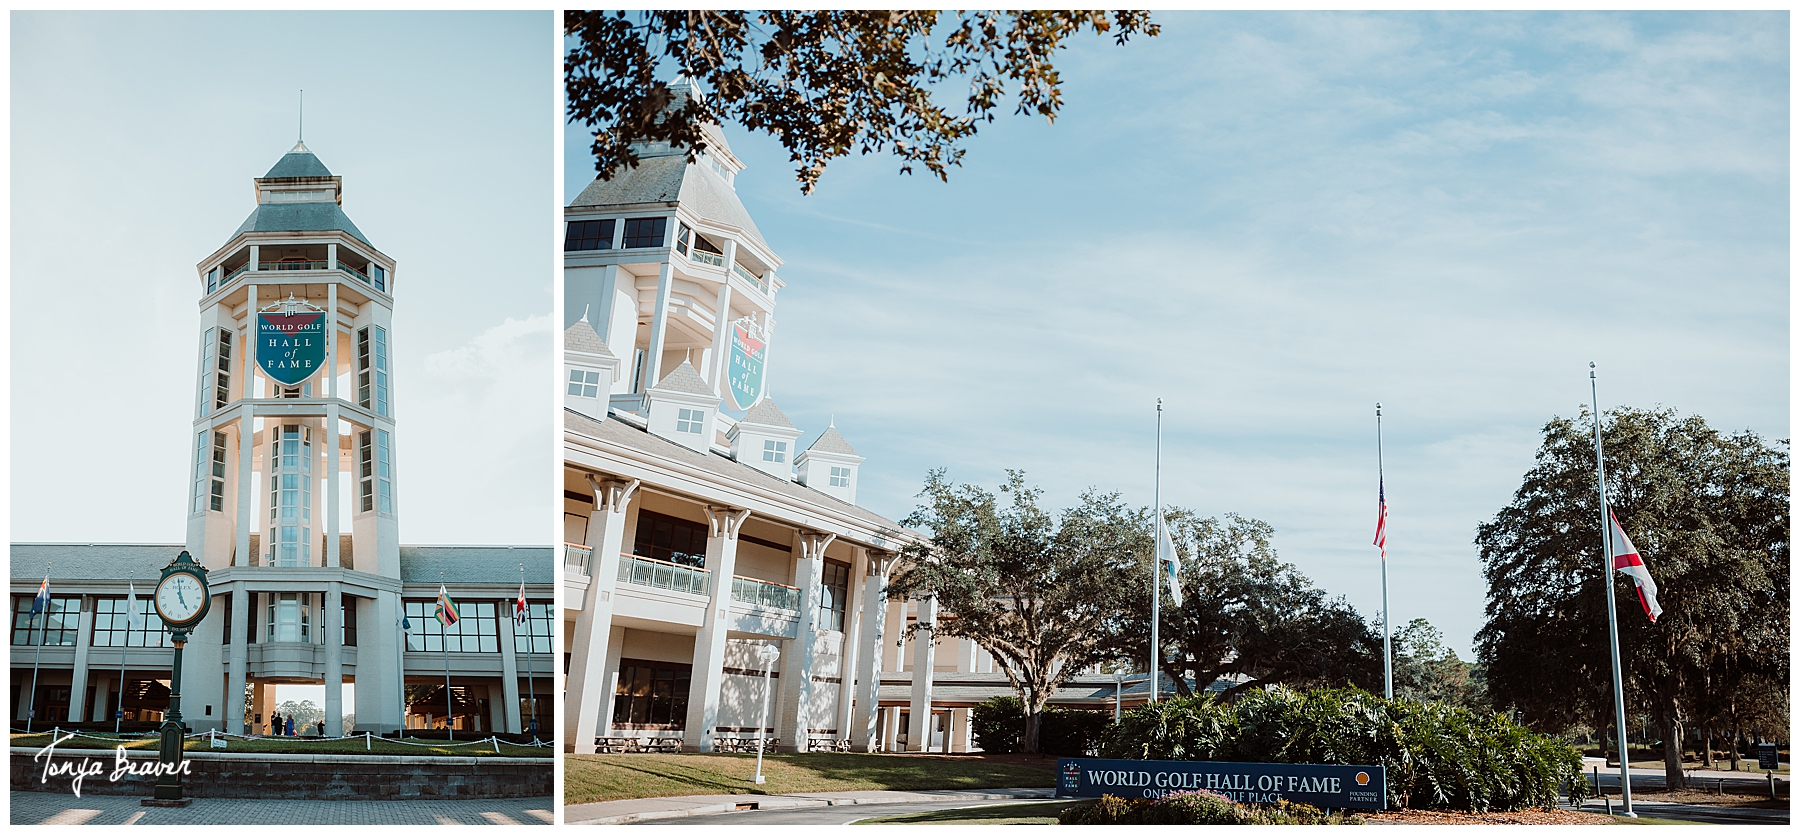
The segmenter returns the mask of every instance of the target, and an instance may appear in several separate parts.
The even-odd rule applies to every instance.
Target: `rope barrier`
[[[542,748],[551,746],[555,742],[538,740],[526,743],[500,741],[496,735],[467,742],[431,741],[415,742],[402,739],[389,739],[384,737],[384,741],[414,747],[465,747],[491,744],[496,754],[501,752],[499,747],[502,743],[516,747]],[[354,736],[327,737],[273,736],[235,734],[227,732],[206,731],[183,733],[184,741],[199,738],[234,738],[248,741],[267,740],[313,743],[352,740]],[[49,731],[27,735],[34,736],[50,735],[53,740],[61,736],[60,741],[75,738],[81,738],[112,742],[160,737],[160,732],[147,732],[136,734],[96,735],[73,731],[63,731],[58,726]],[[372,750],[372,733],[364,731],[365,750]]]

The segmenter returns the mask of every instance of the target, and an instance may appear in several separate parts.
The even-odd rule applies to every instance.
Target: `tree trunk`
[[[1702,741],[1703,751],[1702,763],[1704,768],[1711,769],[1715,766],[1712,745],[1712,730],[1709,728],[1702,728],[1700,733]]]
[[[1024,753],[1035,754],[1039,752],[1041,719],[1042,713],[1031,704],[1024,704],[1025,714],[1023,749]]]
[[[1687,781],[1683,771],[1682,754],[1682,737],[1683,731],[1680,722],[1672,717],[1665,717],[1662,723],[1665,770],[1665,786],[1670,791],[1687,788]]]
[[[1740,770],[1740,750],[1742,746],[1742,736],[1739,730],[1733,729],[1730,736],[1730,770],[1735,772]]]

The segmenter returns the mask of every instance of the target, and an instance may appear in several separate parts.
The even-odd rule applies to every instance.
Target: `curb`
[[[654,810],[579,820],[564,820],[565,825],[616,825],[642,821],[749,811],[837,806],[870,805],[888,805],[945,800],[990,800],[1045,799],[1054,797],[1053,789],[1037,789],[1027,793],[1010,793],[1004,794],[971,792],[940,795],[916,795],[905,797],[815,797],[784,795],[742,795],[746,800],[677,809]]]

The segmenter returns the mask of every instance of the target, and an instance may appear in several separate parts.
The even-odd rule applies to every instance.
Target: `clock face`
[[[155,602],[160,615],[169,622],[180,624],[195,619],[204,606],[208,592],[201,582],[189,573],[174,573],[163,579],[157,588]]]

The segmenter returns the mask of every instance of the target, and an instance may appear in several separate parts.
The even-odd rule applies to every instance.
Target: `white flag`
[[[1652,623],[1664,612],[1657,600],[1658,589],[1637,549],[1626,535],[1615,516],[1611,516],[1610,535],[1614,569],[1631,577],[1636,585],[1641,605]]]
[[[135,586],[132,582],[129,587],[129,593],[127,603],[126,617],[129,630],[141,629],[144,624],[144,618],[135,594]]]
[[[1166,521],[1159,512],[1157,519],[1157,543],[1156,548],[1159,569],[1166,575],[1172,604],[1178,607],[1182,605],[1182,596],[1178,577],[1179,557],[1169,533]]]

